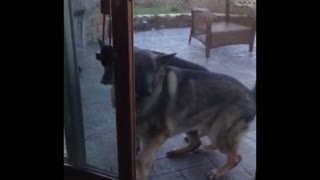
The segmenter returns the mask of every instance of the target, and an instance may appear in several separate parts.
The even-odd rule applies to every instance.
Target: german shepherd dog
[[[227,162],[222,166],[209,172],[207,176],[211,179],[219,178],[225,175],[241,161],[241,157],[237,151],[242,137],[248,129],[256,114],[256,88],[250,90],[239,81],[226,75],[207,71],[170,65],[170,61],[176,54],[162,55],[139,49],[135,49],[135,90],[136,96],[135,100],[136,108],[136,130],[137,142],[141,145],[141,149],[137,156],[136,169],[136,177],[140,180],[145,180],[149,177],[149,173],[154,160],[156,150],[170,137],[182,133],[186,133],[189,141],[188,145],[180,149],[169,151],[166,156],[171,157],[196,150],[205,151],[217,149],[227,155]],[[211,145],[201,145],[200,137],[208,136],[211,142]]]

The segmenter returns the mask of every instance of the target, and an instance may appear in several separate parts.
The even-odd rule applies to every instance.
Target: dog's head
[[[135,49],[134,55],[135,67],[135,92],[137,97],[146,96],[147,96],[151,95],[154,89],[159,81],[160,76],[159,71],[164,65],[168,64],[171,59],[176,55],[176,53],[168,54],[156,54],[150,51],[146,50]]]

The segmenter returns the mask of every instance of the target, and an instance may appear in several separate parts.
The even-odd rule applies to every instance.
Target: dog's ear
[[[158,68],[160,66],[167,65],[174,56],[176,56],[176,53],[173,53],[169,54],[157,55],[156,60]]]

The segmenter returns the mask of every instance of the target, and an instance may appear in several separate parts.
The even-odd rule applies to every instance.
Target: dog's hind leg
[[[183,148],[167,152],[167,157],[172,157],[183,154],[194,151],[195,150],[201,145],[201,141],[200,139],[199,132],[197,131],[190,131],[186,133],[188,137],[189,141],[189,145]]]
[[[241,140],[243,135],[246,131],[247,127],[248,127],[245,121],[236,121],[232,127],[218,134],[217,135],[215,139],[216,144],[219,151],[227,155],[227,162],[221,167],[220,168],[211,170],[208,174],[208,177],[211,179],[219,178],[220,177],[225,176],[228,172],[239,164],[241,160],[241,157],[237,151]]]
[[[241,157],[237,152],[236,150],[232,150],[227,153],[226,152],[227,157],[227,161],[226,164],[221,167],[217,169],[214,169],[209,172],[207,176],[211,179],[214,179],[219,178],[224,176],[232,169],[236,166],[237,166],[240,161],[241,161]]]
[[[139,180],[147,180],[148,177],[154,160],[155,152],[163,143],[169,136],[169,135],[168,131],[162,133],[152,137],[146,137],[148,138],[142,137],[140,140],[142,147],[140,153],[137,158],[136,163],[136,179]]]
[[[232,136],[230,141],[230,137],[217,137],[217,148],[223,153],[227,155],[227,162],[222,166],[217,169],[214,169],[209,172],[207,176],[211,179],[214,179],[219,178],[225,176],[228,172],[239,164],[241,160],[241,156],[239,155],[237,151],[239,144],[238,140],[237,142]]]

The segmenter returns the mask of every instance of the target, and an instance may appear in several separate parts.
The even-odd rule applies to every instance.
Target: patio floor
[[[78,62],[82,69],[80,76],[80,80],[86,144],[87,158],[87,162],[91,165],[109,172],[113,174],[117,174],[117,156],[115,115],[111,105],[110,96],[110,86],[105,86],[99,83],[103,72],[103,69],[100,64],[95,58],[95,52],[100,49],[96,43],[83,49],[78,48]],[[256,52],[249,53],[249,47],[246,45],[236,45],[223,47],[211,50],[209,59],[205,59],[204,46],[195,39],[188,45],[189,28],[183,28],[179,29],[169,29],[134,33],[134,45],[138,47],[170,53],[175,52],[179,57],[204,66],[213,71],[227,74],[236,78],[251,89],[256,79]],[[184,135],[179,135],[168,140],[162,146],[157,153],[157,159],[154,165],[151,180],[158,180],[164,179],[169,180],[202,180],[206,179],[205,174],[214,167],[220,166],[226,161],[226,157],[218,151],[213,151],[206,154],[191,154],[176,158],[168,159],[165,157],[165,153],[170,150],[186,145],[183,139]],[[225,179],[234,180],[249,180],[254,179],[256,168],[256,120],[254,120],[249,132],[245,137],[240,147],[240,152],[242,156],[242,160],[240,164],[229,173]]]

